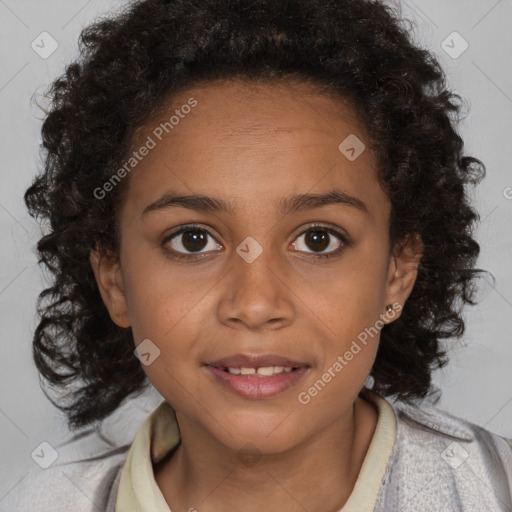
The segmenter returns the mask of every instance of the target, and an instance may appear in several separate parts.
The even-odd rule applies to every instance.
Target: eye
[[[174,259],[188,259],[201,258],[212,252],[216,252],[224,248],[215,239],[208,230],[198,225],[193,224],[181,226],[175,230],[163,240],[162,245],[168,256]],[[291,246],[295,252],[304,252],[315,258],[327,258],[339,255],[345,247],[350,245],[348,237],[331,227],[320,224],[315,224],[310,226],[297,237]]]
[[[197,225],[184,225],[179,228],[166,237],[162,244],[171,257],[176,258],[188,258],[201,257],[206,253],[222,249],[222,245],[218,244],[211,234],[205,229]]]
[[[291,245],[295,251],[301,252],[305,252],[319,258],[326,258],[336,256],[341,253],[345,246],[350,245],[348,239],[340,232],[330,227],[319,224],[314,224],[302,233],[296,239]],[[312,252],[307,251],[311,248]]]

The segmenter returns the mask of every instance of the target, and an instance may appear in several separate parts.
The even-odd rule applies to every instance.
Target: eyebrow
[[[226,213],[234,216],[236,210],[231,202],[215,197],[203,195],[181,195],[171,191],[166,193],[158,199],[145,207],[141,215],[141,218],[148,213],[162,210],[173,207],[181,207],[202,212]],[[314,209],[333,204],[339,204],[351,207],[364,213],[368,214],[368,209],[363,201],[355,197],[351,196],[339,189],[335,189],[321,194],[299,194],[288,197],[281,200],[279,206],[279,210],[282,215],[286,215],[310,209]]]

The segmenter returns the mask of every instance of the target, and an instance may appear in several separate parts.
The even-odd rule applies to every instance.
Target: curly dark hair
[[[463,142],[456,130],[463,101],[446,87],[447,79],[434,54],[415,45],[399,10],[374,0],[145,0],[130,3],[121,11],[99,19],[80,32],[79,56],[51,86],[45,96],[51,101],[41,130],[45,165],[26,192],[25,201],[31,215],[48,222],[49,231],[37,243],[39,259],[52,273],[52,285],[41,292],[36,309],[40,317],[33,341],[33,355],[43,383],[60,392],[58,402],[48,398],[67,415],[69,428],[75,429],[99,421],[113,412],[123,400],[143,390],[149,382],[134,352],[132,329],[115,326],[102,300],[88,259],[91,251],[98,248],[106,254],[119,254],[118,211],[128,179],[99,201],[93,191],[107,181],[131,153],[134,130],[150,118],[173,94],[199,83],[239,78],[251,80],[297,80],[313,84],[350,101],[366,128],[379,164],[379,180],[391,202],[389,237],[392,246],[417,232],[425,246],[414,288],[398,319],[383,327],[377,357],[371,372],[376,393],[408,401],[425,396],[431,388],[431,371],[446,364],[447,352],[442,339],[462,336],[465,326],[461,311],[465,304],[475,305],[476,277],[482,270],[474,268],[480,248],[472,236],[473,224],[480,218],[470,204],[467,187],[478,183],[486,173],[481,160],[463,154]]]

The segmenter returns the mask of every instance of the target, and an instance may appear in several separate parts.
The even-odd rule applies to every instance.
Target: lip
[[[262,399],[273,397],[295,387],[309,370],[309,365],[303,362],[295,361],[281,356],[270,354],[260,355],[239,354],[215,360],[204,365],[205,369],[212,375],[213,381],[221,385],[225,389],[245,398]],[[229,367],[239,367],[258,368],[266,366],[275,366],[294,367],[292,371],[288,373],[284,372],[270,376],[260,376],[255,374],[247,375],[235,375],[224,370]]]

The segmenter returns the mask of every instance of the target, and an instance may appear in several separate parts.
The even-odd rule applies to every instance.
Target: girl
[[[53,103],[42,128],[46,166],[24,196],[31,214],[50,222],[50,230],[37,244],[41,260],[54,274],[52,286],[41,293],[40,322],[34,336],[34,356],[39,371],[50,384],[70,392],[57,400],[73,429],[97,424],[150,383],[166,400],[145,420],[130,446],[114,448],[88,460],[59,462],[8,496],[10,510],[211,511],[369,511],[512,510],[512,452],[506,439],[431,407],[431,372],[446,363],[442,340],[463,335],[462,305],[475,304],[473,291],[479,247],[471,233],[478,216],[468,201],[468,188],[484,177],[483,163],[463,153],[463,143],[455,128],[460,107],[433,55],[413,44],[391,8],[371,0],[257,0],[145,0],[130,4],[123,13],[90,25],[81,35],[81,55],[51,87]]]

